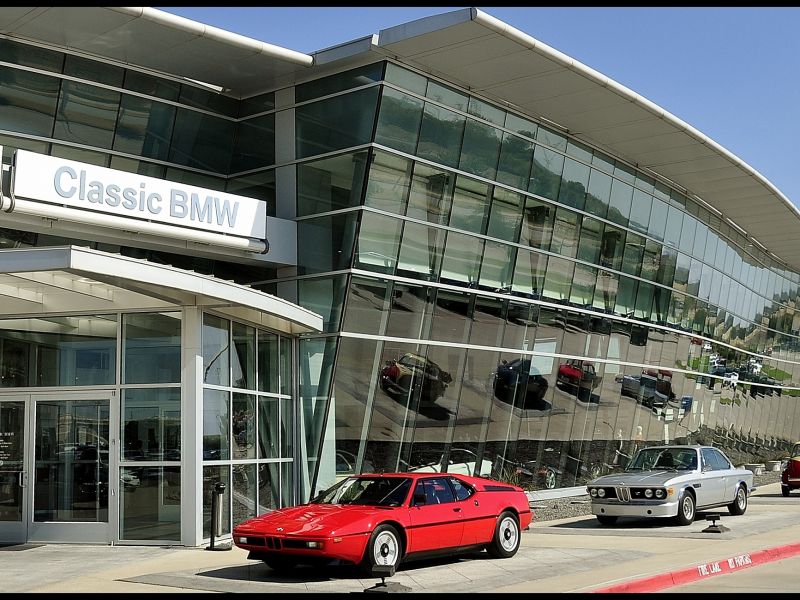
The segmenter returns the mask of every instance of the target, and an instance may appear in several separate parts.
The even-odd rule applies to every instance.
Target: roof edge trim
[[[110,10],[137,18],[149,21],[207,39],[285,61],[302,66],[311,67],[314,62],[313,56],[257,40],[162,11],[148,7],[106,7]]]
[[[640,106],[686,133],[701,143],[709,146],[755,178],[773,192],[800,219],[800,210],[773,184],[753,167],[719,144],[681,119],[639,94],[582,63],[477,8],[471,8],[472,20],[531,49],[541,53],[570,69],[574,70],[591,80],[610,89],[623,97]]]

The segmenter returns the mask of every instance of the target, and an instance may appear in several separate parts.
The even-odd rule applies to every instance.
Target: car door
[[[452,488],[446,476],[419,479],[415,487],[409,512],[410,527],[408,532],[409,542],[409,552],[421,552],[460,546],[463,531],[462,504],[457,502]]]
[[[734,467],[723,453],[715,448],[711,448],[710,453],[717,466],[717,470],[722,474],[723,483],[722,490],[722,502],[732,502],[735,497],[736,486],[740,478],[735,473]]]
[[[713,505],[722,503],[724,499],[726,480],[725,482],[726,471],[722,469],[717,457],[715,448],[701,448],[701,464],[700,487],[695,486],[697,497],[697,501],[698,507]]]
[[[454,490],[457,506],[462,517],[463,531],[461,542],[461,546],[469,546],[486,543],[492,539],[496,523],[496,515],[494,510],[486,504],[479,501],[475,489],[455,477],[451,477],[450,482]]]

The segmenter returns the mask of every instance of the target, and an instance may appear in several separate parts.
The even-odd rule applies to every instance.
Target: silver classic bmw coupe
[[[731,515],[742,515],[746,511],[750,494],[755,490],[753,471],[735,467],[719,448],[699,445],[660,445],[647,447],[639,450],[622,472],[604,475],[589,482],[587,492],[591,497],[592,512],[602,525],[612,525],[621,517],[646,518],[670,518],[680,525],[688,525],[694,522],[697,511],[726,506]]]

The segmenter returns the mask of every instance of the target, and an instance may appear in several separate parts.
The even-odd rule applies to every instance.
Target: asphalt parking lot
[[[648,591],[715,591],[728,579],[757,575],[761,563],[795,561],[800,566],[800,495],[782,498],[778,483],[758,488],[745,515],[735,518],[723,510],[720,523],[730,529],[721,533],[703,533],[708,524],[701,512],[693,525],[682,527],[658,521],[620,521],[615,527],[602,527],[591,515],[536,523],[523,534],[520,550],[512,559],[490,559],[485,552],[407,564],[386,581],[395,591],[444,593],[463,592],[556,592],[635,591],[649,581]],[[135,593],[182,592],[321,593],[361,592],[379,583],[380,579],[366,579],[349,567],[298,568],[290,575],[278,575],[260,562],[247,560],[245,552],[233,547],[230,551],[161,547],[46,544],[0,548],[0,569],[5,593],[131,592]],[[793,549],[796,544],[798,557],[793,559],[790,551],[778,556],[767,551],[778,548]],[[787,573],[788,590],[798,587],[790,569]],[[772,575],[770,585],[781,586]]]

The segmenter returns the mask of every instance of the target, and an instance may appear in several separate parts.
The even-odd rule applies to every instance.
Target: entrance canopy
[[[186,270],[82,247],[67,246],[0,250],[0,317],[14,317],[90,311],[95,312],[144,309],[163,310],[191,306],[207,308],[236,319],[243,320],[288,334],[296,334],[321,331],[324,322],[321,316],[275,296],[232,282]]]

